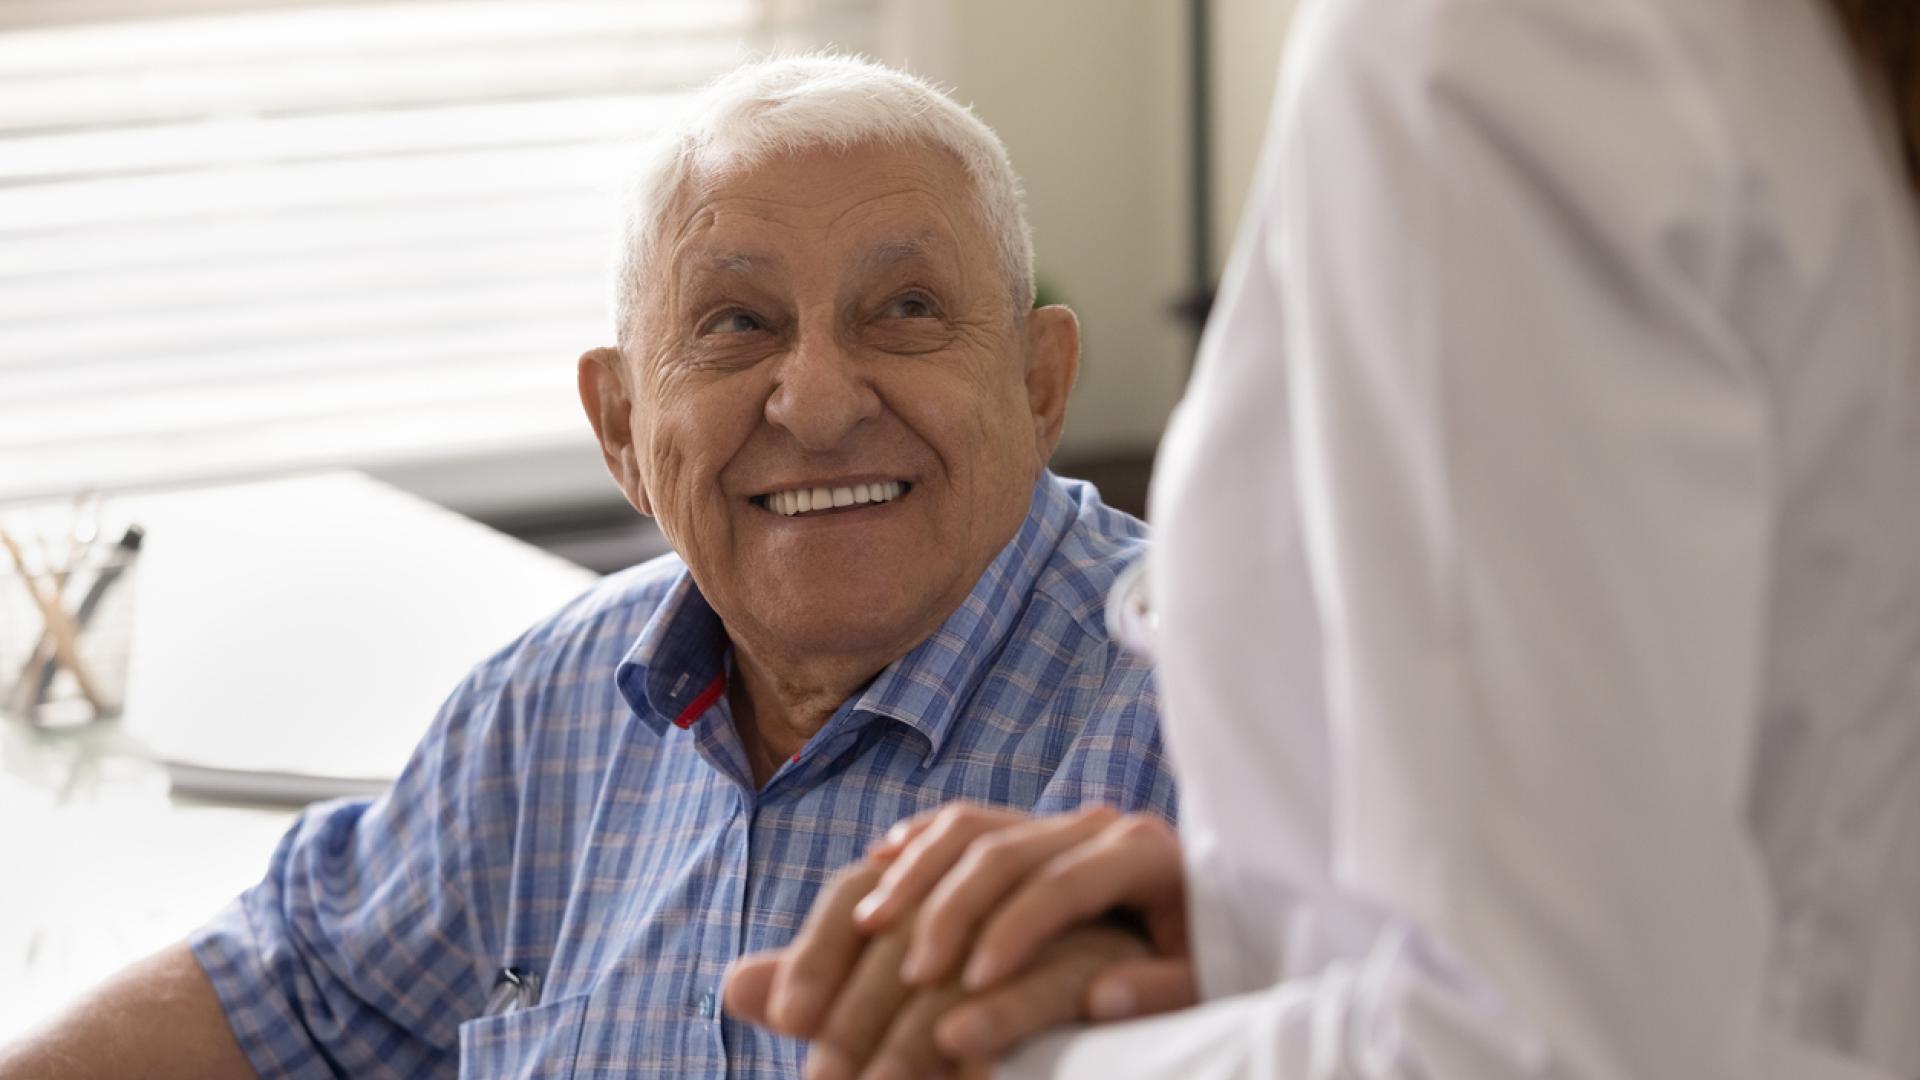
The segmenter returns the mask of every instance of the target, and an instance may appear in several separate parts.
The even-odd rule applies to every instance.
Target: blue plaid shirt
[[[245,1052],[263,1076],[663,1077],[798,1076],[804,1047],[719,1014],[721,975],[735,956],[788,942],[825,879],[897,820],[956,798],[1055,812],[1092,800],[1172,814],[1173,795],[1156,728],[1156,699],[1146,668],[1111,642],[1103,624],[1103,599],[1118,570],[1143,551],[1143,525],[1101,504],[1091,487],[1044,474],[1022,527],[943,626],[843,705],[796,756],[756,791],[723,692],[731,653],[721,622],[671,555],[610,578],[477,668],[450,698],[391,792],[375,801],[336,801],[306,811],[278,847],[266,876],[191,938]],[[507,966],[538,979],[538,997],[504,1012],[494,991]]]

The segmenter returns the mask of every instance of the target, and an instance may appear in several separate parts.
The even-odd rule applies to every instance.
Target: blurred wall
[[[1215,133],[1214,150],[1214,222],[1216,275],[1228,256],[1266,130],[1287,24],[1295,5],[1293,0],[1215,0],[1212,40]]]

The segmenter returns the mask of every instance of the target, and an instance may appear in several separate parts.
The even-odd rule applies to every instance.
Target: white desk
[[[133,648],[125,719],[70,732],[38,732],[15,722],[0,723],[0,1041],[16,1035],[110,972],[183,935],[258,876],[294,810],[216,803],[175,795],[159,758],[189,758],[246,768],[297,770],[375,778],[392,776],[444,697],[473,664],[592,582],[591,573],[358,474],[333,474],[121,500],[113,512],[148,528],[135,583]]]
[[[274,845],[293,817],[292,809],[227,806],[171,798],[165,772],[125,735],[118,721],[64,734],[38,733],[12,722],[0,726],[0,898],[0,1041],[10,1040],[125,964],[181,937],[237,892],[257,880]]]

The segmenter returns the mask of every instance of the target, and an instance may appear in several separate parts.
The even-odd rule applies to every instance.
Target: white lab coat
[[[1310,0],[1296,18],[1263,165],[1194,382],[1164,446],[1151,504],[1160,539],[1151,565],[1169,740],[1178,773],[1203,1006],[1181,1014],[1043,1039],[1003,1070],[1012,1076],[1672,1080],[1920,1078],[1920,228],[1884,113],[1818,0]]]

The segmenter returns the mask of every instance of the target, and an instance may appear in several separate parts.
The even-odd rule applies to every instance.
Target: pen
[[[509,966],[501,969],[497,974],[485,1015],[490,1016],[500,1016],[521,1009],[529,1008],[538,1003],[541,981],[539,974],[514,966]]]

